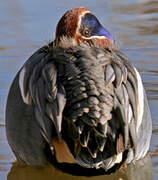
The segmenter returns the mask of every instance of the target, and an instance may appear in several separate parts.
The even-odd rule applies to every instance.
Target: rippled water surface
[[[54,39],[56,24],[63,13],[70,8],[78,6],[85,6],[94,12],[103,25],[112,33],[116,40],[119,47],[125,52],[141,73],[143,81],[148,97],[152,115],[153,125],[153,132],[150,151],[151,155],[151,159],[148,157],[142,161],[138,162],[135,166],[128,167],[126,171],[118,172],[109,176],[103,176],[90,178],[100,180],[104,179],[119,180],[135,180],[139,179],[148,180],[158,180],[158,1],[144,0],[113,0],[109,1],[103,0],[98,1],[94,0],[89,0],[85,1],[79,0],[60,0],[56,1],[50,0],[45,0],[41,1],[37,0],[31,1],[33,0],[0,0],[0,180],[32,180],[36,179],[41,180],[48,179],[79,179],[79,178],[61,173],[50,167],[43,169],[36,169],[26,166],[20,166],[16,163],[12,163],[16,160],[7,143],[5,132],[5,123],[4,116],[7,93],[8,93],[9,87],[17,71],[28,57],[37,49]],[[81,179],[90,179],[82,177]]]

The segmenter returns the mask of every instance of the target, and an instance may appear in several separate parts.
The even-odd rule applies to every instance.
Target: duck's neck
[[[60,47],[66,49],[67,49],[74,46],[87,46],[100,48],[105,49],[109,49],[114,50],[116,49],[115,44],[111,42],[112,41],[106,38],[104,39],[98,38],[88,39],[84,40],[84,39],[75,40],[72,38],[68,38],[64,36],[63,37],[56,39],[55,39],[54,43],[56,47]]]

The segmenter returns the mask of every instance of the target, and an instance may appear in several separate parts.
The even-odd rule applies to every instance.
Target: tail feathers
[[[94,162],[94,159],[91,159],[90,163],[88,160],[87,162],[87,157],[84,156],[82,152],[82,156],[81,156],[76,159],[77,163],[81,165],[82,167],[91,168],[99,169],[100,168],[104,169],[106,172],[112,168],[116,166],[116,167],[121,165],[123,161],[123,153],[120,153],[116,155],[114,155],[105,159],[104,158],[101,154],[99,159],[98,157],[96,162]]]

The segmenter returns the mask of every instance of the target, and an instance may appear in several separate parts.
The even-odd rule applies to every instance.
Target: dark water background
[[[32,180],[36,179],[40,180],[51,179],[55,180],[58,179],[85,179],[100,180],[104,179],[119,180],[142,180],[158,180],[158,1],[146,0],[112,0],[108,1],[104,0],[84,0],[55,0],[0,0],[0,180]],[[7,93],[8,93],[9,87],[16,73],[21,66],[32,53],[39,48],[54,39],[56,25],[59,19],[64,12],[69,9],[77,6],[84,6],[92,10],[104,26],[112,33],[121,49],[125,52],[141,73],[141,74],[147,93],[151,110],[153,123],[153,132],[150,151],[152,157],[147,158],[133,166],[128,167],[126,171],[118,172],[110,176],[103,176],[91,178],[82,178],[74,177],[61,173],[50,167],[43,169],[36,169],[25,166],[20,166],[16,163],[13,164],[15,158],[8,145],[5,134],[5,123],[4,116]]]

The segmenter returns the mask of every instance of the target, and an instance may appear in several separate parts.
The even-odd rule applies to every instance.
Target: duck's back
[[[33,165],[42,165],[48,162],[52,163],[55,161],[60,164],[67,163],[75,163],[85,168],[105,169],[107,171],[114,167],[118,167],[124,162],[129,163],[133,161],[144,157],[149,148],[151,133],[151,118],[146,96],[139,73],[122,53],[118,51],[101,49],[89,47],[88,45],[72,47],[65,50],[61,48],[56,48],[51,45],[42,48],[29,58],[17,75],[11,87],[8,98],[6,114],[6,127],[8,140],[18,160]],[[57,152],[58,147],[67,147],[70,158],[62,161],[60,153]]]

